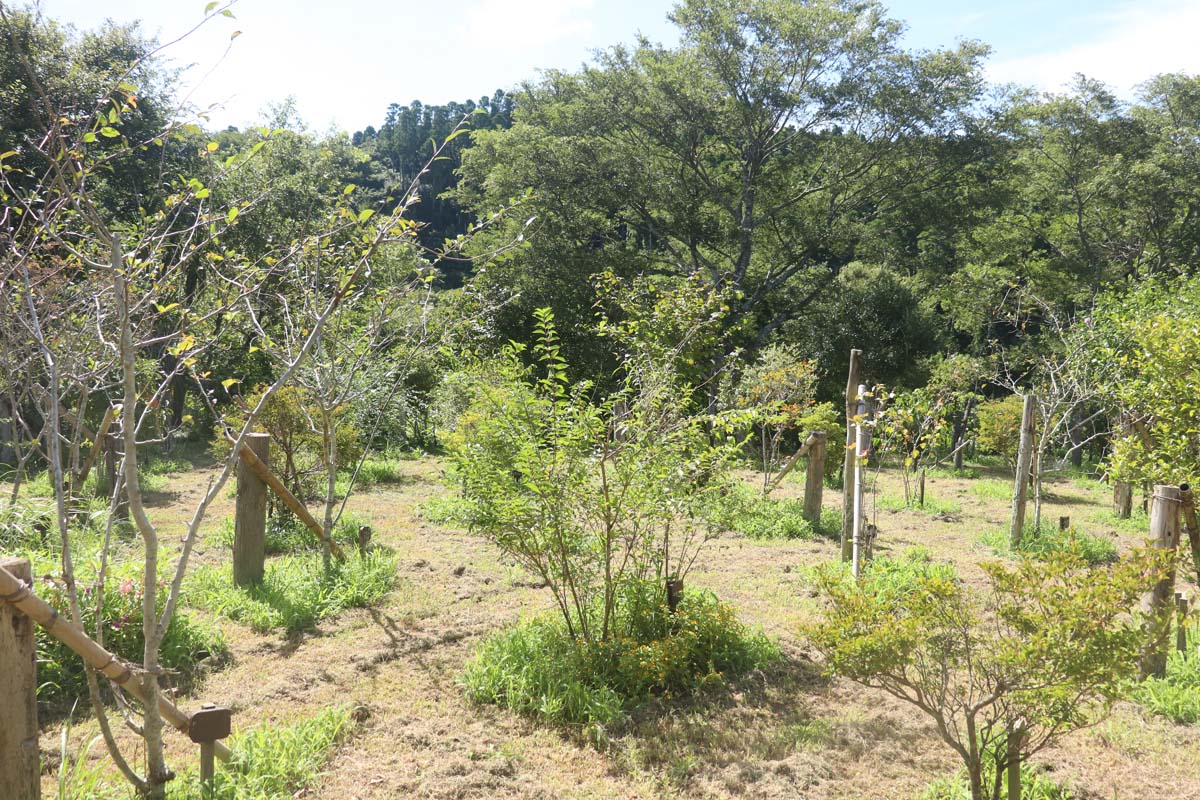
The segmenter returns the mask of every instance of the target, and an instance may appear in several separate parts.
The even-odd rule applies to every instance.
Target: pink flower
[[[121,595],[127,595],[131,593],[135,590],[135,586],[134,581],[130,578],[126,578],[121,583],[118,590]]]

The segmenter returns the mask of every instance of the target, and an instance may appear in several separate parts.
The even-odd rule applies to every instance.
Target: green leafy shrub
[[[491,636],[468,666],[463,679],[468,696],[475,702],[498,704],[522,714],[557,723],[608,726],[653,696],[683,696],[708,686],[721,684],[727,677],[767,665],[780,655],[777,646],[762,634],[753,632],[737,620],[731,608],[706,592],[685,592],[675,614],[670,613],[660,590],[647,586],[630,593],[617,625],[620,634],[592,645],[570,637],[562,618],[544,615]]]
[[[228,647],[222,635],[213,627],[185,614],[177,613],[168,628],[158,658],[165,669],[167,683],[186,690],[206,667],[219,666],[229,655]],[[142,605],[143,595],[141,574],[132,564],[120,567],[112,567],[104,586],[103,617],[103,642],[105,647],[125,659],[136,662],[141,659],[144,647]],[[88,695],[83,661],[64,644],[38,627],[36,633],[39,684],[38,702],[48,714],[63,713],[77,699]],[[91,636],[96,629],[94,577],[82,572],[77,579],[84,628]],[[39,589],[39,594],[61,614],[69,618],[69,608],[65,589],[57,583]],[[44,574],[54,568],[49,563],[35,564],[35,573]],[[160,611],[165,599],[165,593],[159,593]]]
[[[244,589],[233,586],[229,568],[207,567],[197,570],[190,580],[186,597],[191,605],[248,625],[257,632],[281,630],[289,634],[311,628],[318,622],[346,609],[372,606],[391,589],[395,579],[395,557],[380,550],[370,550],[364,557],[348,549],[345,562],[332,561],[327,571],[318,552],[282,556],[267,563],[262,584]]]
[[[972,800],[999,799],[999,785],[984,783],[985,764],[991,762],[992,775],[1003,774],[1014,757],[1019,764],[1072,731],[1093,723],[1107,713],[1138,669],[1139,655],[1155,632],[1141,625],[1134,613],[1145,590],[1167,573],[1171,557],[1163,551],[1142,550],[1115,564],[1092,568],[1076,551],[1054,552],[1041,561],[1024,556],[1014,565],[983,563],[990,587],[983,595],[968,591],[950,568],[915,559],[900,562],[882,558],[869,563],[859,579],[851,576],[843,564],[825,565],[815,570],[817,588],[827,599],[821,620],[804,628],[809,638],[825,658],[829,670],[913,704],[937,720],[940,736],[962,759]],[[1012,751],[1006,746],[1018,724],[1023,732]]]
[[[981,404],[976,412],[978,424],[977,443],[979,450],[982,454],[1002,457],[1010,466],[1015,465],[1023,412],[1023,399],[1014,395],[1000,400],[990,400]]]
[[[1017,551],[1021,554],[1042,560],[1056,554],[1068,552],[1077,554],[1090,564],[1095,565],[1115,562],[1118,557],[1116,545],[1107,538],[1077,531],[1073,527],[1065,531],[1049,526],[1038,526],[1027,524]],[[1012,554],[1009,533],[1004,528],[985,532],[980,538],[981,543],[991,548],[998,554]]]

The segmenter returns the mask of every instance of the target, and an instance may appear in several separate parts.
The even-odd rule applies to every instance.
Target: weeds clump
[[[1199,637],[1195,628],[1188,630],[1187,646],[1183,652],[1173,651],[1168,656],[1166,675],[1161,678],[1151,677],[1133,687],[1130,693],[1130,698],[1155,714],[1169,719],[1178,724],[1195,724],[1200,722],[1200,654],[1195,650]]]
[[[234,735],[229,741],[232,754],[228,765],[217,770],[211,787],[202,787],[196,770],[188,770],[168,785],[167,800],[291,800],[304,794],[321,776],[335,749],[353,732],[355,725],[351,714],[346,708],[327,708],[310,719],[288,726],[263,725]],[[104,762],[86,758],[100,737],[88,743],[75,759],[67,757],[64,731],[64,758],[59,773],[58,800],[126,800],[130,795],[128,787],[114,785]]]
[[[1021,763],[1021,800],[1074,800],[1077,796],[1068,788],[1060,785],[1045,775],[1040,769],[1028,763]],[[971,800],[970,784],[964,770],[951,777],[939,778],[930,784],[920,796],[920,800]],[[995,779],[993,760],[989,758],[985,763],[983,771],[983,781],[986,786],[992,786]],[[1001,797],[1007,797],[1007,775],[1001,777]]]
[[[207,567],[197,570],[188,585],[187,602],[193,606],[248,625],[258,633],[281,630],[289,634],[312,628],[316,623],[347,609],[374,606],[391,588],[395,579],[395,561],[392,555],[380,550],[370,550],[364,556],[348,549],[345,562],[333,561],[326,570],[321,553],[315,552],[282,556],[267,563],[262,584],[248,588],[234,587],[228,568]]]
[[[676,697],[721,684],[727,677],[765,666],[780,656],[777,646],[761,632],[753,632],[737,620],[732,609],[708,592],[685,592],[675,613],[671,613],[663,599],[647,585],[630,598],[617,622],[616,633],[610,639],[590,644],[570,636],[562,618],[548,615],[530,620],[491,636],[468,667],[463,679],[468,696],[475,702],[497,704],[514,711],[555,723],[608,727],[653,696]]]
[[[190,687],[206,667],[218,666],[228,658],[228,646],[219,631],[210,625],[184,614],[176,614],[167,630],[159,652],[160,663],[165,669],[166,683],[185,689]],[[112,566],[104,586],[103,611],[103,645],[122,658],[135,662],[140,659],[144,648],[142,604],[143,600],[143,583],[140,572],[135,565]],[[88,692],[84,665],[79,656],[39,626],[36,630],[36,641],[38,668],[38,700],[41,712],[52,715],[65,712],[76,698],[86,697]],[[79,597],[84,629],[90,636],[96,633],[94,577],[85,574],[78,577]],[[70,617],[66,590],[57,582],[39,590],[39,595],[65,617]],[[35,573],[47,573],[48,564],[35,564]],[[166,598],[159,594],[159,608]]]
[[[1021,542],[1017,549],[1018,553],[1042,560],[1052,555],[1070,552],[1092,565],[1113,563],[1118,559],[1118,553],[1115,544],[1108,539],[1083,532],[1076,531],[1073,527],[1065,531],[1053,527],[1026,525]],[[983,533],[979,541],[1000,555],[1012,555],[1008,530],[997,529]]]
[[[265,532],[265,553],[269,555],[302,553],[321,550],[322,544],[312,531],[292,513],[284,512],[268,517]],[[360,527],[366,524],[366,520],[355,514],[344,514],[334,527],[333,540],[344,547],[355,545]],[[215,540],[218,545],[232,550],[234,536],[234,520],[225,519],[215,535]]]
[[[724,495],[709,498],[702,512],[710,523],[725,530],[737,532],[753,539],[812,539],[818,536],[837,536],[840,531],[840,514],[833,510],[822,511],[822,520],[816,529],[804,516],[802,500],[765,497],[744,484],[732,484]]]

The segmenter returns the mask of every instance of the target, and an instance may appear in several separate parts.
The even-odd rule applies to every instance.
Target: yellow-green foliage
[[[1023,404],[1022,399],[1014,395],[1000,400],[991,400],[981,404],[977,412],[978,426],[977,443],[981,454],[1001,456],[1011,464],[1015,464],[1017,451],[1019,444]]]

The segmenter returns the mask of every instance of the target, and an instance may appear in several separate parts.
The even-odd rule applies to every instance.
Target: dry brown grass
[[[825,541],[755,542],[727,533],[709,546],[688,581],[731,602],[746,621],[779,638],[786,661],[704,697],[647,708],[598,750],[569,731],[542,727],[498,709],[474,707],[465,701],[456,679],[482,637],[523,616],[548,608],[549,597],[475,535],[422,521],[417,510],[428,499],[443,492],[440,461],[430,458],[406,463],[407,481],[363,493],[351,501],[352,510],[371,519],[377,540],[398,553],[398,586],[377,609],[349,612],[293,639],[254,634],[236,623],[220,622],[233,647],[233,665],[212,677],[184,706],[212,700],[235,709],[235,726],[294,719],[331,704],[360,704],[368,716],[364,728],[336,756],[329,770],[305,798],[376,800],[401,797],[474,798],[913,798],[930,779],[955,769],[955,759],[920,713],[880,693],[825,678],[796,629],[816,609],[803,568],[835,557],[836,545]],[[1040,757],[1055,774],[1095,798],[1200,797],[1200,731],[1149,719],[1125,704],[1112,719]],[[933,476],[928,481],[929,497],[958,507],[958,513],[934,515],[914,510],[876,511],[883,554],[919,544],[955,566],[974,585],[983,580],[977,563],[993,556],[976,542],[981,531],[1006,524],[1007,504],[994,487],[980,491],[981,481],[1005,479],[1001,473],[973,480]],[[1123,549],[1139,541],[1136,533],[1111,522],[1105,486],[1065,479],[1053,485],[1045,518],[1070,515],[1081,529],[1114,535]],[[171,479],[166,501],[152,508],[164,531],[182,528],[187,512],[209,477],[203,469]],[[176,736],[171,739],[172,757],[181,765],[196,758],[192,746]],[[878,484],[884,494],[903,497],[899,476],[884,471]],[[212,511],[210,532],[233,510],[227,496]],[[198,553],[201,562],[220,563],[226,556],[218,547],[204,547]],[[43,748],[56,753],[58,732],[47,730]],[[802,475],[780,489],[793,497],[801,490]],[[837,507],[840,494],[827,489],[826,505]],[[85,741],[91,728],[83,723],[73,736]]]

